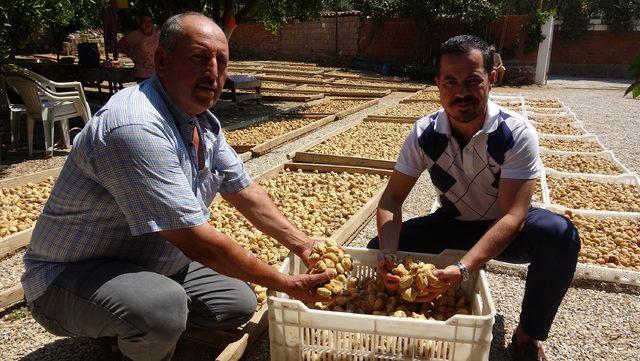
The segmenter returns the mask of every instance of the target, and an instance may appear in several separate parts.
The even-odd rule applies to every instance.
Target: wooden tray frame
[[[261,80],[265,80],[270,81],[288,83],[293,83],[302,84],[306,83],[323,84],[328,83],[334,80],[334,78],[313,78],[311,77],[303,80],[301,79],[297,79],[278,76],[262,74],[256,77]]]
[[[398,83],[406,83],[411,79],[405,78],[401,78],[395,77],[391,78],[389,77],[385,78],[384,76],[378,77],[364,75],[354,74],[347,74],[349,75],[341,74],[337,74],[333,71],[326,71],[323,75],[330,76],[337,78],[352,79],[357,79],[371,81],[386,81]]]
[[[427,86],[422,86],[422,88],[410,87],[405,86],[397,84],[389,84],[389,86],[383,85],[372,85],[354,84],[336,83],[336,81],[330,81],[331,86],[342,87],[357,87],[361,88],[382,89],[389,89],[393,91],[402,92],[409,92],[413,93],[424,90]]]
[[[283,69],[272,69],[263,67],[261,70],[264,74],[269,75],[276,75],[280,74],[284,75],[301,76],[310,76],[321,75],[325,73],[323,69],[311,71],[304,71],[296,69],[287,70]]]
[[[378,104],[381,98],[371,98],[349,97],[340,97],[338,98],[325,98],[308,104],[309,106],[319,104],[333,100],[362,100],[371,99],[367,102],[362,104],[355,107],[344,110],[334,114],[332,114],[336,116],[336,119],[340,119],[364,109],[365,109]],[[303,115],[323,115],[325,116],[330,114],[310,113],[300,114]],[[288,112],[293,113],[302,108],[301,106],[297,109],[293,109]]]
[[[414,122],[421,118],[422,117],[407,117],[389,116],[373,115],[369,115],[365,118],[370,121],[380,121],[397,122],[401,122],[410,121]]]
[[[233,361],[238,360],[248,351],[252,349],[260,338],[268,329],[268,306],[265,301],[257,310],[249,321],[234,333],[221,331],[188,330],[181,336],[187,339],[210,347],[223,348],[222,352],[216,357],[216,361]],[[386,184],[385,184],[346,222],[330,236],[339,244],[345,244],[352,240],[367,224],[373,215]],[[318,164],[304,164],[288,162],[276,166],[252,178],[254,182],[271,177],[279,173],[284,169],[310,171],[318,170],[320,172],[344,172],[374,174],[390,176],[392,171],[362,167],[354,167]],[[217,196],[214,202],[219,201],[221,197]]]
[[[380,169],[394,170],[396,161],[362,157],[356,157],[307,152],[308,150],[339,134],[341,134],[361,124],[368,122],[385,122],[407,124],[414,124],[416,120],[412,119],[402,119],[398,120],[392,119],[384,119],[380,120],[367,117],[328,134],[304,146],[293,152],[288,154],[288,158],[292,159],[293,162],[305,163],[330,164],[345,166],[364,167]]]
[[[440,101],[439,100],[431,99],[411,99],[411,97],[416,95],[421,92],[425,91],[426,90],[422,90],[420,91],[415,93],[401,100],[400,103],[408,103],[425,102],[429,102],[440,103]],[[438,92],[436,91],[438,90],[434,91],[432,92]]]
[[[2,260],[14,252],[28,245],[31,234],[33,230],[33,226],[26,229],[8,236],[4,238],[0,239],[0,260]],[[7,179],[0,181],[0,188],[14,188],[29,183],[38,183],[49,177],[57,177],[62,169],[62,167],[57,167],[51,169]]]
[[[281,93],[290,93],[287,95],[268,95],[261,92],[261,99],[269,101],[290,101],[307,102],[317,100],[324,98],[325,94],[323,93],[308,93],[285,91],[278,91]],[[260,89],[267,91],[274,91],[276,90],[264,89]]]
[[[410,117],[388,116],[372,114],[367,117],[371,120],[380,121],[402,121],[411,120],[416,121],[422,117],[420,116]],[[397,103],[387,105],[385,108],[379,109],[381,110],[402,104],[411,103],[421,102],[440,103],[439,101],[424,100],[414,101],[406,101],[411,97],[417,93],[413,93],[403,98]]]
[[[382,88],[378,89],[373,89],[361,88],[362,92],[355,91],[347,92],[326,91],[322,91],[326,96],[339,97],[366,98],[384,97],[392,93],[392,89],[386,89]],[[317,93],[321,91],[316,90],[302,89],[298,87],[307,85],[312,86],[324,86],[333,87],[329,84],[322,85],[314,84],[297,84],[294,86],[285,90],[290,91],[294,91],[300,93]],[[336,88],[342,88],[341,86]],[[357,86],[352,88],[358,88]]]
[[[258,156],[266,153],[278,146],[310,132],[337,119],[335,115],[295,115],[292,113],[283,113],[278,116],[287,116],[309,118],[317,120],[300,128],[290,131],[282,135],[259,144],[245,145],[236,145],[230,144],[233,149],[238,153],[250,152],[252,156]],[[244,128],[250,125],[262,122],[269,119],[264,119],[258,118],[258,120],[248,123],[240,123],[225,129],[226,130],[234,130]]]
[[[18,250],[27,246],[34,228],[34,226],[28,228],[4,238],[0,239],[0,262]],[[46,170],[16,177],[5,179],[0,181],[0,188],[11,188],[21,186],[28,183],[38,183],[49,177],[57,177],[63,167],[57,167]],[[6,289],[0,291],[0,310],[8,307],[22,300],[24,295],[20,282]]]

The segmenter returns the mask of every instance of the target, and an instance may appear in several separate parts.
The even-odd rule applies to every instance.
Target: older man
[[[252,183],[236,153],[227,144],[218,121],[208,110],[218,98],[223,88],[229,56],[227,41],[221,29],[208,18],[198,13],[187,13],[170,17],[161,29],[160,44],[155,55],[156,76],[138,86],[120,91],[98,112],[79,135],[37,224],[25,257],[26,271],[22,278],[28,304],[34,318],[48,330],[57,335],[99,337],[117,337],[119,349],[132,360],[169,360],[173,354],[177,340],[186,327],[216,330],[233,328],[247,321],[255,310],[257,299],[244,280],[282,291],[305,301],[315,301],[314,286],[330,279],[330,274],[285,276],[251,255],[231,239],[208,224],[210,205],[217,191],[262,231],[276,239],[307,261],[313,242],[287,220],[258,185]]]
[[[438,276],[451,284],[461,283],[491,259],[530,260],[520,322],[512,337],[514,360],[546,360],[540,341],[546,339],[558,308],[568,288],[575,270],[580,243],[576,228],[564,217],[539,208],[531,207],[531,198],[539,172],[538,140],[534,130],[521,116],[489,101],[489,92],[496,78],[492,52],[483,40],[469,35],[463,35],[449,39],[443,44],[436,60],[436,81],[444,109],[417,121],[402,148],[394,171],[377,209],[378,238],[372,240],[368,247],[379,249],[379,268],[389,288],[397,288],[399,278],[385,271],[384,254],[398,250],[431,253],[438,253],[447,248],[468,250],[458,263],[437,271]],[[432,214],[402,222],[402,205],[421,173],[427,169],[437,191],[441,208]],[[447,290],[433,289],[418,300],[428,302]]]

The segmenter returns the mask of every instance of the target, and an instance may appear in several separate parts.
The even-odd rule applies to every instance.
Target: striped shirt
[[[159,235],[158,231],[196,226],[208,222],[210,205],[217,192],[234,193],[250,185],[251,181],[241,161],[225,140],[219,121],[208,111],[194,117],[189,116],[177,107],[155,76],[137,86],[125,89],[114,95],[104,107],[99,110],[75,139],[73,148],[35,226],[29,246],[24,258],[26,270],[21,279],[27,300],[31,302],[38,298],[69,263],[100,259],[108,259],[131,262],[163,275],[173,275],[191,261],[177,248]],[[205,162],[204,166],[198,171],[196,150],[192,142],[193,131],[199,131]]]
[[[442,109],[431,115],[417,121],[414,127],[403,145],[395,167],[397,171],[410,176],[417,177],[427,169],[438,194],[440,204],[444,212],[454,218],[468,221],[497,219],[500,214],[498,200],[498,186],[501,178],[516,179],[534,179],[539,177],[540,166],[538,138],[534,129],[521,115],[489,101],[485,121],[481,130],[476,133],[463,148],[451,134],[451,126],[446,112]]]

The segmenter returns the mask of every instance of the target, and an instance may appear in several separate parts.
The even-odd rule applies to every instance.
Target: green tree
[[[364,3],[363,12],[367,15],[372,17],[374,21],[382,22],[391,17],[397,16],[411,18],[414,22],[419,33],[416,46],[419,56],[417,63],[411,65],[408,69],[414,76],[430,78],[433,74],[432,64],[433,54],[430,44],[440,36],[440,32],[448,22],[456,21],[463,25],[466,32],[483,36],[487,24],[496,17],[500,8],[497,4],[484,0],[369,0]]]
[[[49,37],[56,51],[59,52],[62,42],[70,32],[101,24],[100,14],[107,0],[6,0],[0,3],[0,61],[13,58],[17,52],[33,41],[33,37]]]
[[[619,33],[632,31],[634,26],[634,20],[640,19],[640,0],[591,0],[592,4],[593,14],[602,17],[608,26],[615,32]]]
[[[42,31],[41,20],[46,12],[45,4],[41,1],[21,0],[0,1],[0,60],[5,60],[13,58],[16,54],[16,51],[22,48],[31,41],[31,35],[38,32]]]
[[[591,2],[588,0],[564,0],[558,2],[557,7],[556,6],[558,15],[562,20],[562,24],[561,39],[567,42],[570,42],[575,40],[582,36],[586,31],[591,17],[590,11],[591,7]]]
[[[161,2],[153,0],[135,0],[130,2],[130,13],[149,12],[153,15],[156,22],[161,23],[172,15],[186,11],[196,11],[204,13],[218,23],[222,23],[222,16],[227,11],[233,11],[237,22],[254,21],[262,22],[268,30],[275,31],[286,23],[288,19],[296,18],[302,21],[319,17],[324,10],[347,5],[345,1],[327,0],[316,1],[294,0],[176,0],[170,0]]]
[[[624,95],[631,94],[633,98],[640,96],[640,54],[638,54],[631,64],[629,70],[631,77],[635,82],[627,88]]]

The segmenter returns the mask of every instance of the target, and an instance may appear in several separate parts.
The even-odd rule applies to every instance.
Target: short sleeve
[[[409,176],[415,177],[419,177],[423,171],[427,168],[426,158],[424,152],[419,145],[419,134],[420,129],[417,122],[405,140],[400,151],[396,164],[395,169],[400,172]]]
[[[97,179],[114,198],[119,208],[123,212],[133,236],[165,230],[192,227],[205,223],[207,220],[185,174],[181,167],[175,146],[161,129],[137,124],[123,126],[116,128],[106,135],[103,142],[95,147],[94,159]]]
[[[514,145],[510,150],[505,153],[505,160],[501,169],[501,178],[512,179],[534,179],[539,177],[540,170],[539,153],[539,143],[538,138],[533,128],[527,125],[524,125],[513,131]]]
[[[250,185],[252,181],[244,166],[244,164],[235,151],[226,141],[226,138],[221,130],[218,135],[217,143],[219,141],[217,153],[213,156],[216,160],[215,169],[225,175],[220,187],[218,191],[222,194],[227,194],[239,192]]]

